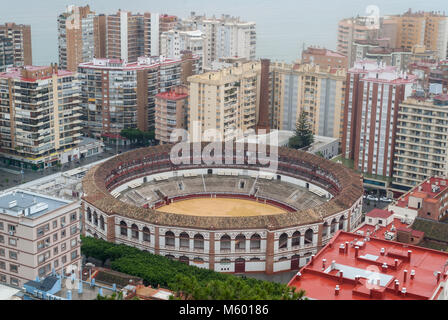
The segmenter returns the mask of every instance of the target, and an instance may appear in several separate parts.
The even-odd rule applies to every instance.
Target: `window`
[[[16,227],[13,225],[8,225],[8,231],[11,232],[16,232]]]
[[[77,244],[77,239],[75,238],[74,237],[71,241],[71,248],[75,247]]]
[[[54,234],[53,235],[53,241],[57,241],[58,239],[58,234],[56,233]]]
[[[56,220],[54,221],[53,222],[53,229],[57,228],[57,220]]]
[[[39,268],[38,271],[39,277],[44,277],[49,271],[50,273],[51,268],[51,264],[48,264],[43,267]]]
[[[279,249],[287,248],[288,235],[285,233],[284,233],[280,235],[279,240]]]
[[[183,248],[189,248],[189,244],[190,240],[189,239],[189,235],[187,234],[188,233],[182,232],[179,237],[180,237],[180,247]]]
[[[0,261],[0,269],[6,270],[6,263],[2,261]]]
[[[10,271],[16,273],[18,273],[18,265],[10,264]]]
[[[61,244],[61,251],[65,251],[66,249],[66,243],[65,242]]]
[[[146,227],[144,227],[143,230],[143,241],[150,242],[150,230]]]
[[[47,225],[38,228],[37,231],[37,237],[40,237],[44,235],[46,231],[49,231],[49,224],[45,224]]]
[[[73,235],[77,233],[77,229],[78,229],[76,225],[75,225],[71,227],[70,230],[70,234]]]
[[[5,249],[1,248],[0,249],[0,256],[5,256]]]
[[[17,252],[13,251],[9,251],[9,257],[14,260],[17,260]]]
[[[10,278],[10,284],[15,286],[19,286],[19,280],[15,278]]]
[[[38,264],[40,264],[44,262],[50,258],[50,251],[48,251],[38,256]]]
[[[50,245],[50,239],[48,236],[46,239],[42,240],[37,243],[37,247],[38,251],[39,251]]]
[[[238,250],[245,250],[246,246],[246,237],[244,235],[240,234],[236,236],[235,241],[235,249]]]
[[[72,213],[70,217],[70,220],[71,222],[76,221],[76,212],[74,213]]]
[[[173,232],[169,231],[168,230],[165,234],[165,245],[168,246],[174,246],[175,244],[175,236]]]
[[[220,250],[223,251],[230,251],[231,247],[231,240],[230,236],[226,235],[223,235],[220,240]]]
[[[0,243],[4,243],[4,236],[2,235],[0,235]]]
[[[127,231],[127,224],[123,221],[121,221],[120,224],[120,234],[124,236],[127,236],[128,232]]]
[[[57,255],[58,253],[58,247],[55,247],[53,250],[53,255]]]
[[[256,234],[255,234],[251,236],[250,243],[250,249],[260,249],[261,247],[261,239],[260,235]]]
[[[3,230],[4,228],[3,222],[0,222],[0,230]]]
[[[9,245],[13,246],[17,246],[17,239],[13,238],[9,238]]]
[[[66,234],[66,230],[65,229],[61,231],[61,238],[65,238]]]
[[[57,268],[59,265],[59,261],[60,260],[56,259],[53,264],[54,264],[54,268]]]
[[[139,237],[139,233],[138,226],[134,224],[131,227],[131,237],[134,239],[138,239]]]
[[[66,264],[67,259],[66,256],[62,256],[61,260],[63,265],[65,262]]]
[[[0,282],[6,283],[6,276],[1,274],[0,275]]]
[[[204,249],[204,237],[200,234],[196,234],[194,237],[194,249]]]
[[[61,217],[60,221],[61,219],[61,226],[65,225],[66,221],[65,215],[64,217]]]
[[[299,246],[300,244],[300,239],[301,235],[299,231],[295,231],[292,235],[292,246]]]
[[[77,258],[78,254],[77,250],[76,250],[72,252],[71,255],[71,260],[73,260]]]

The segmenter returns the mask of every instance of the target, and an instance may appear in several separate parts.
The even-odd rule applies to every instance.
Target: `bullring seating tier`
[[[306,209],[314,207],[326,201],[325,197],[320,197],[305,188],[287,182],[267,179],[256,179],[250,176],[220,175],[219,173],[211,175],[194,175],[185,177],[185,175],[157,181],[155,180],[144,184],[134,189],[129,188],[121,193],[119,200],[141,207],[147,203],[150,207],[155,203],[162,200],[160,196],[157,195],[157,191],[169,198],[185,195],[205,193],[229,193],[250,195],[251,190],[255,182],[256,197],[279,200],[298,210]],[[206,185],[206,190],[204,190],[203,177]]]

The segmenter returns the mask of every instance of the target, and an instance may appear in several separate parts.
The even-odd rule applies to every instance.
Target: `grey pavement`
[[[65,164],[59,168],[55,167],[47,168],[40,171],[36,171],[29,169],[25,169],[23,176],[20,173],[20,168],[12,166],[5,166],[1,163],[0,174],[0,191],[15,187],[22,184],[60,172],[64,172],[107,158],[111,157],[117,154],[117,150],[115,146],[106,146],[106,150],[105,152]],[[118,152],[125,152],[130,150],[133,148],[127,147],[119,147]]]

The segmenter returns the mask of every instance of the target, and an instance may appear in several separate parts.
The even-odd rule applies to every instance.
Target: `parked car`
[[[392,202],[393,200],[389,198],[382,196],[384,197],[380,197],[380,201],[387,202]]]
[[[375,201],[379,201],[379,198],[372,195],[368,195],[367,198],[368,200]]]

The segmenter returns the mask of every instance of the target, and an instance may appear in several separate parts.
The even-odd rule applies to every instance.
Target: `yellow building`
[[[261,70],[261,63],[257,60],[232,67],[223,69],[215,72],[208,72],[203,74],[191,76],[187,79],[189,84],[189,91],[188,130],[192,141],[199,141],[200,136],[203,137],[202,141],[210,141],[214,138],[204,136],[207,130],[211,130],[216,129],[221,139],[231,139],[239,136],[238,132],[243,133],[256,128],[258,116],[260,90]]]
[[[319,66],[311,64],[301,64],[271,63],[271,70],[272,85],[271,98],[272,105],[271,107],[273,128],[281,130],[295,130],[296,123],[303,109],[311,124],[313,132],[316,135],[339,138],[342,136],[342,124],[343,110],[345,95],[345,87],[346,73],[345,69],[338,69],[330,68],[321,69]]]

